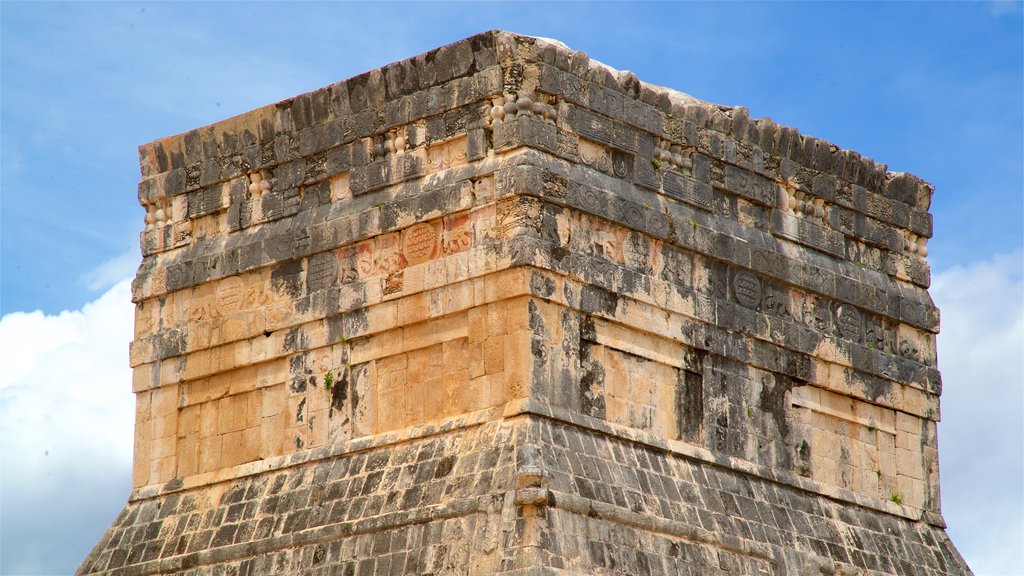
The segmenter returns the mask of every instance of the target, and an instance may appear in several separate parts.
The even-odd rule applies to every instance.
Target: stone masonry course
[[[737,107],[714,105],[608,67],[556,41],[493,30],[245,114],[140,147],[143,259],[132,288],[137,321],[130,354],[137,405],[132,493],[122,513],[78,569],[80,574],[291,574],[400,575],[425,574],[962,575],[971,573],[946,534],[940,508],[937,436],[942,380],[936,366],[937,311],[929,295],[930,184]]]

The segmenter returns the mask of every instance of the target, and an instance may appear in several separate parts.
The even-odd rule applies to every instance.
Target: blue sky
[[[556,38],[600,61],[711,102],[747,106],[753,117],[765,116],[887,163],[892,170],[913,172],[934,184],[935,238],[929,242],[934,297],[944,311],[939,351],[945,386],[940,434],[944,510],[951,534],[977,573],[1024,573],[1022,515],[1022,407],[1024,403],[1022,249],[1024,245],[1024,45],[1020,2],[782,4],[778,3],[345,4],[337,3],[19,3],[0,2],[0,323],[2,447],[0,501],[0,574],[71,572],[123,505],[128,493],[132,412],[126,341],[131,338],[131,309],[123,281],[135,272],[143,213],[136,199],[138,145],[231,116],[494,27]],[[61,492],[49,478],[74,478],[75,490]]]

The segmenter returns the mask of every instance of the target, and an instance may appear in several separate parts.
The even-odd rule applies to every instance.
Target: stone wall
[[[712,105],[606,67],[553,41],[490,31],[272,106],[141,147],[144,260],[132,289],[138,312],[131,356],[137,402],[134,490],[125,511],[82,566],[81,572],[452,574],[518,573],[885,574],[961,574],[969,571],[941,528],[936,433],[941,382],[934,358],[939,316],[928,295],[929,184],[737,108]]]

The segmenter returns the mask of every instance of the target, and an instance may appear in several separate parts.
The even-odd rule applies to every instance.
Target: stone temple
[[[936,366],[937,312],[927,292],[930,184],[767,119],[752,120],[744,108],[710,104],[603,65],[557,42],[494,30],[231,119],[142,146],[139,198],[146,211],[142,263],[133,287],[137,324],[130,354],[137,403],[133,491],[123,512],[84,562],[79,573],[221,575],[305,574],[958,575],[971,573],[946,534],[940,508],[936,430],[941,382]]]

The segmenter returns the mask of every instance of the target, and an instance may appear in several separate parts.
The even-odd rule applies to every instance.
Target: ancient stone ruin
[[[141,148],[144,259],[135,282],[136,334],[130,353],[137,399],[134,489],[122,514],[80,567],[80,573],[230,575],[294,574],[397,575],[444,574],[957,575],[970,572],[944,531],[940,510],[936,431],[941,387],[934,346],[939,317],[927,292],[931,185],[738,108],[709,104],[607,67],[555,41],[490,31],[336,84]]]

